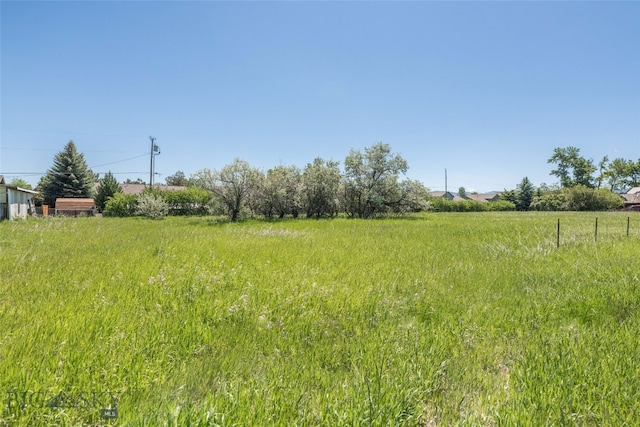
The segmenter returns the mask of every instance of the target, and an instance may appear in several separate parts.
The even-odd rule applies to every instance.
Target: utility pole
[[[447,184],[447,170],[445,167],[445,196],[448,191]]]
[[[156,138],[152,136],[150,136],[151,145],[150,154],[150,176],[149,185],[153,187],[153,180],[155,172],[155,156],[161,153],[159,148],[155,143]]]

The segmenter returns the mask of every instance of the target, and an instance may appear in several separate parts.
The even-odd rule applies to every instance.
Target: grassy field
[[[228,223],[205,218],[169,218],[162,220],[95,218],[58,218],[0,223],[0,426],[81,425],[182,426],[233,425],[536,426],[555,425],[606,426],[636,425],[640,416],[640,215],[633,213],[507,213],[428,214],[411,218],[375,220],[310,220]],[[556,248],[557,219],[561,219],[561,248]],[[598,216],[598,239],[595,243],[594,222]]]

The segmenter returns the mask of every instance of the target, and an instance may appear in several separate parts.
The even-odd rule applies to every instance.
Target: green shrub
[[[546,211],[600,211],[620,209],[623,205],[623,201],[618,195],[606,189],[593,189],[583,186],[574,187],[548,192],[534,197],[531,206],[531,210]]]
[[[516,205],[513,202],[504,200],[499,200],[499,201],[487,203],[487,210],[490,211],[512,211],[516,209]]]
[[[553,191],[534,196],[530,208],[531,210],[544,211],[561,211],[568,210],[568,203],[566,194],[560,190]]]
[[[120,193],[116,193],[107,200],[103,214],[104,216],[119,217],[126,217],[134,215],[136,203],[137,199],[135,195]]]
[[[621,208],[623,205],[623,200],[617,195],[606,189],[593,189],[583,186],[577,186],[566,190],[567,192],[568,206],[569,210],[578,211],[596,211],[611,210]]]
[[[430,200],[431,210],[439,212],[473,212],[496,211],[511,211],[515,210],[515,204],[508,201],[501,201],[484,203],[473,200],[456,201],[452,201],[437,197]]]
[[[142,193],[160,197],[168,204],[168,215],[177,216],[208,215],[212,213],[212,194],[210,191],[196,187],[190,187],[183,190],[163,190],[155,188],[152,189],[148,188]]]

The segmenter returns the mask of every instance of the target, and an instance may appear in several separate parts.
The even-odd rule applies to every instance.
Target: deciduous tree
[[[394,213],[417,212],[427,210],[430,206],[429,201],[429,190],[421,181],[407,179],[400,182],[400,193],[401,197],[398,201],[392,208]]]
[[[217,171],[212,171],[205,169],[196,173],[193,180],[199,185],[212,191],[226,210],[229,217],[232,221],[238,220],[242,211],[247,205],[251,192],[254,191],[260,172],[256,169],[250,166],[246,161],[236,158],[232,164],[228,165]]]
[[[301,209],[302,174],[299,168],[292,166],[277,166],[268,170],[261,182],[259,193],[260,204],[259,204],[261,213],[268,217],[275,215],[281,218],[289,214],[297,217]]]
[[[8,185],[22,188],[30,190],[32,189],[32,186],[25,180],[21,178],[15,178],[9,182]]]
[[[124,183],[127,184],[146,184],[146,183],[142,178],[138,178],[135,180],[133,180],[129,178],[128,177]]]
[[[302,199],[307,217],[312,217],[333,216],[337,214],[339,205],[338,198],[340,183],[342,177],[339,168],[339,163],[331,160],[327,161],[317,157],[313,162],[306,165],[302,175]]]
[[[591,188],[594,188],[593,179],[593,174],[596,170],[592,160],[581,157],[579,148],[570,146],[565,148],[555,148],[552,157],[548,159],[547,163],[551,163],[556,164],[556,169],[552,170],[550,174],[560,178],[561,187],[568,188],[579,185]]]
[[[630,166],[629,171],[626,182],[629,187],[635,187],[640,186],[640,157],[636,162],[632,162]]]
[[[640,185],[640,159],[636,162],[622,158],[616,158],[609,163],[606,170],[603,174],[608,182],[611,191],[624,191],[632,187]]]
[[[392,153],[390,145],[380,142],[364,149],[364,153],[358,150],[352,150],[345,160],[344,195],[346,211],[353,216],[368,217],[391,210],[404,199],[402,187],[398,176],[407,172],[408,162],[396,153]]]
[[[599,173],[596,179],[598,189],[601,188],[603,182],[605,181],[606,177],[606,172],[608,168],[609,162],[609,158],[605,155],[602,159],[598,164],[598,171]]]
[[[183,171],[178,171],[173,175],[171,175],[167,176],[165,180],[167,185],[174,186],[187,186],[189,185],[189,181],[186,177]]]

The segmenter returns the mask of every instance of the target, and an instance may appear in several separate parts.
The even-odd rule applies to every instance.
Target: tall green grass
[[[209,218],[169,218],[160,222],[133,218],[62,218],[0,223],[0,413],[0,425],[197,425],[398,425],[421,426],[448,425],[633,425],[640,416],[639,290],[640,217],[632,217],[630,237],[626,237],[626,213],[512,213],[432,214],[410,218],[377,220],[307,220],[270,222],[218,223]],[[108,392],[117,397],[118,419],[102,419],[99,405],[88,403],[81,407],[48,407],[37,401],[18,406],[14,396],[28,392],[32,396],[77,395]],[[561,220],[561,245],[556,249],[557,219]],[[594,221],[598,217],[598,242],[594,238]]]

